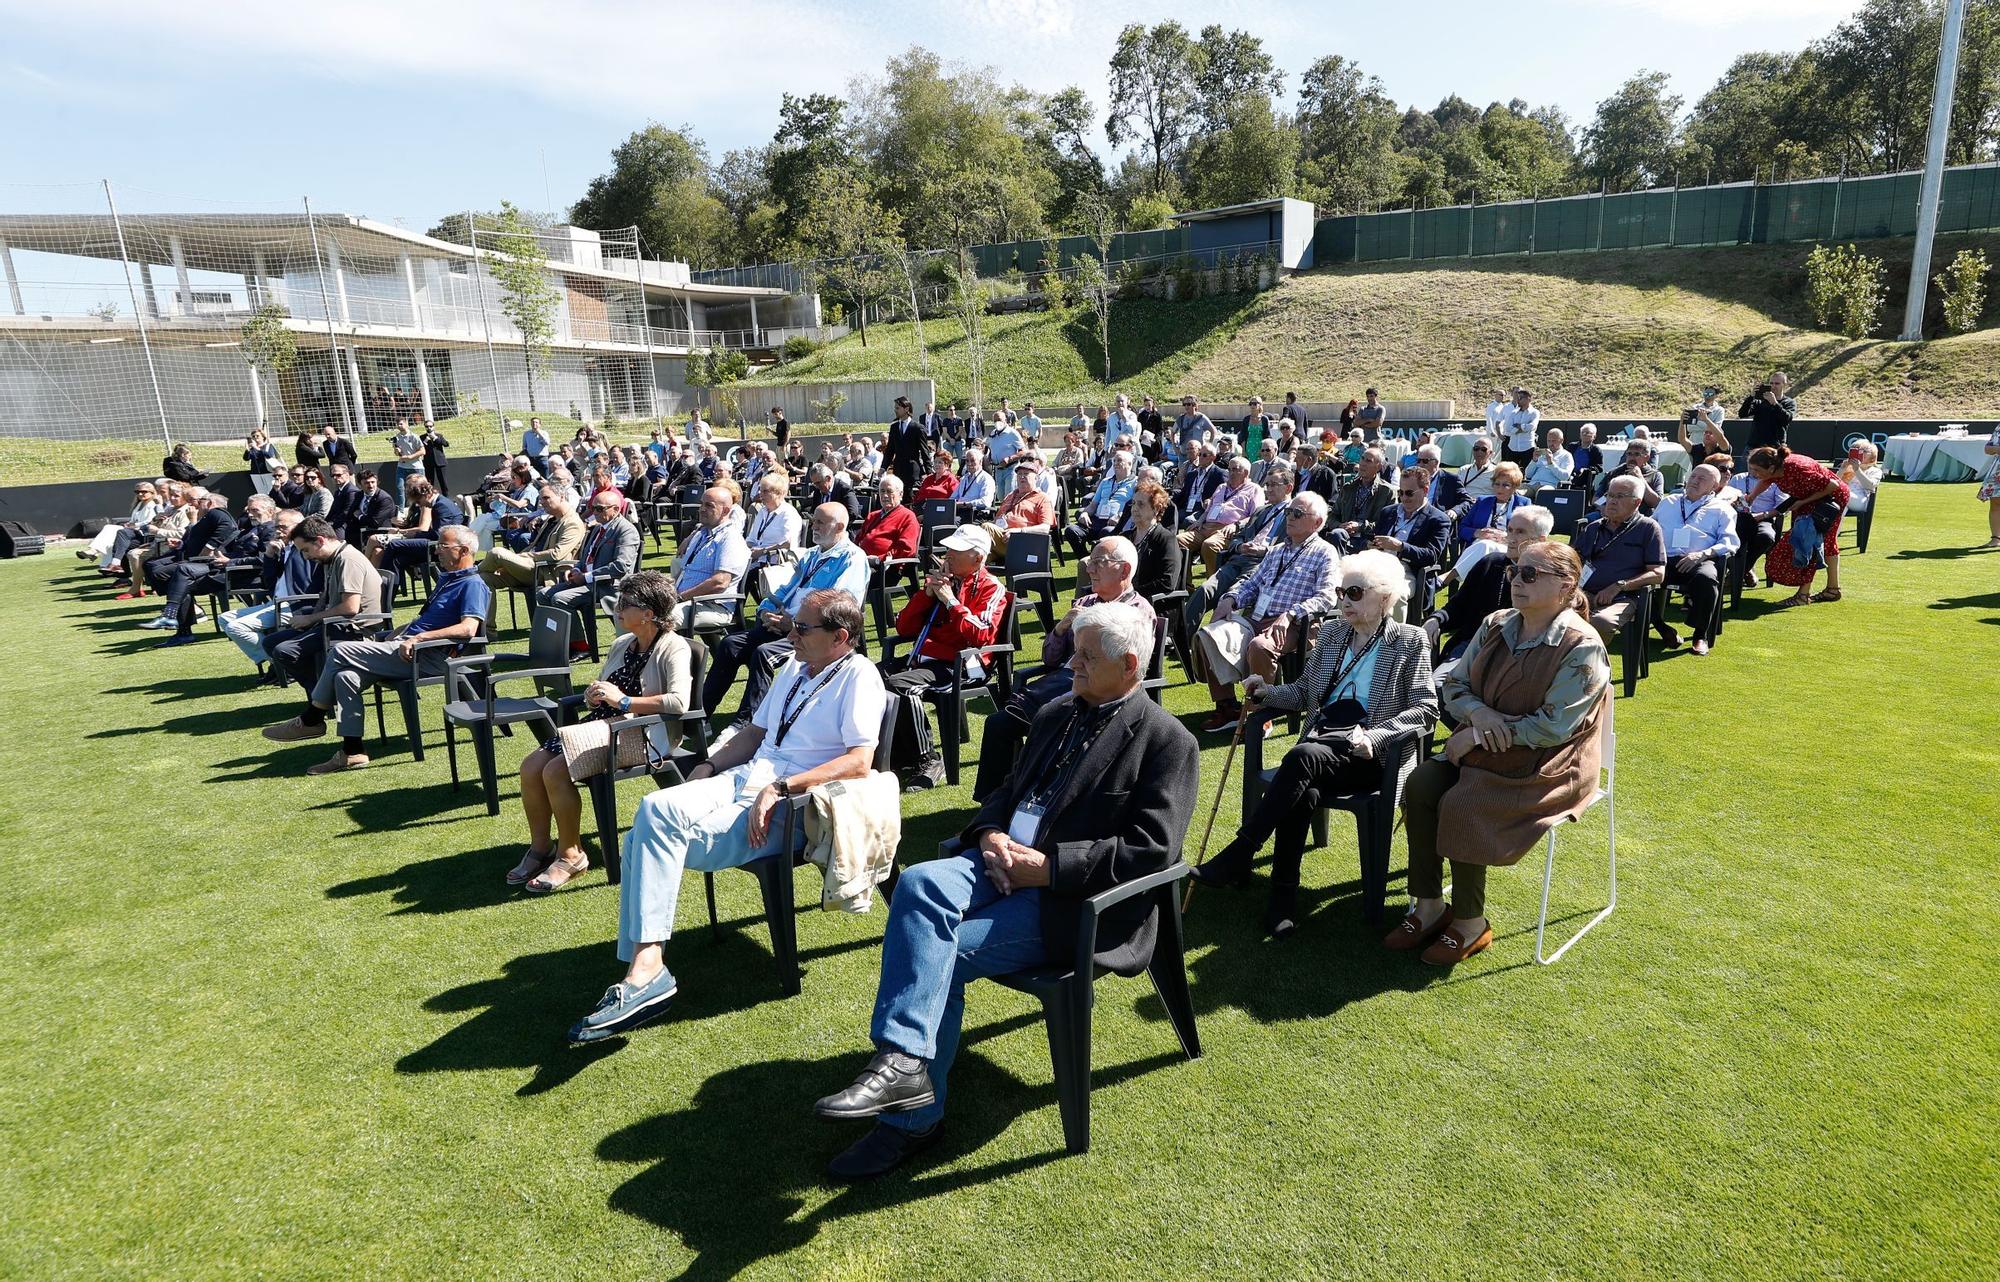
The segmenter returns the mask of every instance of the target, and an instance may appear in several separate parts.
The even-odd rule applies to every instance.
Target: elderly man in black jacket
[[[143,570],[156,591],[163,593],[163,609],[159,616],[140,625],[149,630],[175,627],[182,602],[197,583],[204,581],[213,569],[215,557],[226,557],[225,547],[237,534],[237,524],[222,493],[196,489],[194,499],[199,515],[184,531],[169,554],[147,559]]]
[[[1099,924],[1094,959],[1072,956],[1083,899],[1116,885],[1165,868],[1178,859],[1199,784],[1198,746],[1187,729],[1138,690],[1154,636],[1151,623],[1129,605],[1107,604],[1086,608],[1074,622],[1073,690],[1038,713],[1018,767],[961,834],[957,853],[912,867],[902,877],[891,904],[871,1034],[878,1051],[851,1086],[818,1102],[815,1112],[827,1118],[880,1118],[874,1129],[831,1162],[830,1173],[845,1180],[879,1176],[936,1139],[943,1114],[946,1080],[958,1047],[967,982],[1042,964],[1095,965],[1126,975],[1138,974],[1150,961],[1157,930],[1157,909],[1141,899],[1108,910]]]

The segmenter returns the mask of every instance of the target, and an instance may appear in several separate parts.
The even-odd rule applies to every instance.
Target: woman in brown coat
[[[1609,670],[1604,646],[1581,612],[1581,564],[1571,548],[1545,540],[1528,545],[1512,568],[1512,607],[1489,616],[1439,690],[1444,711],[1458,727],[1444,745],[1442,758],[1424,762],[1412,773],[1404,792],[1412,907],[1383,943],[1396,951],[1425,947],[1424,962],[1449,966],[1483,950],[1493,942],[1483,903],[1487,867],[1514,865],[1552,826],[1583,811],[1599,785],[1600,727],[1609,710]],[[1447,909],[1443,897],[1443,862],[1452,864],[1453,902]]]

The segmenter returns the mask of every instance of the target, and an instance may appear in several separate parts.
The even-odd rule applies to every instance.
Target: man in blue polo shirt
[[[745,694],[734,724],[746,725],[762,700],[775,673],[793,656],[792,625],[801,604],[809,593],[828,588],[845,591],[857,601],[866,600],[869,571],[866,554],[846,536],[851,513],[841,502],[819,504],[812,514],[811,533],[814,550],[800,562],[789,583],[759,604],[756,621],[750,628],[730,633],[713,647],[704,686],[704,707],[716,711],[740,668],[747,667]]]
[[[307,769],[315,777],[368,765],[362,737],[365,726],[363,692],[374,679],[409,678],[413,662],[419,676],[442,675],[448,658],[479,633],[492,608],[492,591],[474,569],[478,540],[466,526],[449,524],[440,531],[434,553],[442,577],[415,620],[387,640],[351,640],[332,643],[307,707],[295,720],[265,730],[266,737],[283,743],[325,734],[327,713],[337,708],[342,747],[329,760]],[[450,641],[452,645],[418,648],[421,642]]]
[[[683,631],[691,631],[698,613],[727,618],[735,613],[735,601],[720,607],[702,607],[701,598],[738,593],[751,553],[733,517],[734,498],[730,490],[714,486],[703,493],[698,508],[698,526],[680,548],[672,564],[675,586],[679,601],[677,626]]]

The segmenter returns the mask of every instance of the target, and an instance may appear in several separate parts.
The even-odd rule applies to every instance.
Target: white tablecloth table
[[[1654,437],[1651,442],[1656,451],[1656,464],[1671,487],[1683,483],[1691,465],[1687,450],[1676,443]],[[1472,442],[1476,437],[1485,436],[1483,432],[1459,429],[1436,433],[1434,439],[1439,446],[1442,461],[1448,467],[1460,467],[1472,462]],[[1609,468],[1622,459],[1623,437],[1598,442]]]
[[[1984,453],[1988,435],[1968,435],[1962,438],[1931,435],[1904,434],[1890,437],[1884,442],[1883,461],[1887,474],[1909,481],[1945,483],[1982,480],[1993,472],[1997,459]]]

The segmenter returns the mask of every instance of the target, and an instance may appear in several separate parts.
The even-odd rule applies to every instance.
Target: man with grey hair
[[[1692,653],[1699,658],[1706,655],[1715,641],[1719,623],[1722,570],[1740,546],[1733,505],[1719,496],[1723,478],[1715,467],[1702,463],[1691,472],[1683,490],[1665,499],[1652,515],[1660,527],[1666,550],[1665,583],[1682,591],[1686,601],[1686,614],[1693,634]],[[1681,638],[1665,620],[1663,593],[1656,597],[1652,623],[1669,647],[1678,647]]]
[[[1636,604],[1637,592],[1664,582],[1665,542],[1658,522],[1640,513],[1645,483],[1635,475],[1624,475],[1609,480],[1601,518],[1582,525],[1572,536],[1571,543],[1584,564],[1584,578],[1579,588],[1589,600],[1590,620],[1609,650],[1614,644]]]
[[[226,547],[237,535],[237,524],[222,493],[193,486],[187,497],[197,515],[177,539],[168,539],[172,550],[144,561],[144,577],[164,598],[160,615],[139,625],[146,629],[165,629],[175,627],[183,601],[215,571],[217,558],[226,559]]]
[[[1045,636],[1040,675],[1023,674],[1012,695],[985,724],[973,797],[978,803],[1000,786],[1012,769],[1017,753],[1039,711],[1071,688],[1068,664],[1075,648],[1075,624],[1082,613],[1095,605],[1113,603],[1131,607],[1150,623],[1157,617],[1152,605],[1132,587],[1140,561],[1135,545],[1125,537],[1114,535],[1100,540],[1082,564],[1090,586]]]
[[[817,1102],[815,1113],[828,1119],[876,1119],[876,1126],[832,1161],[830,1174],[849,1181],[880,1176],[936,1141],[944,1112],[947,1083],[960,1041],[966,987],[972,980],[1045,964],[1137,974],[1150,964],[1159,923],[1157,900],[1139,896],[1106,910],[1098,921],[1092,957],[1074,956],[1079,921],[1088,897],[1170,867],[1179,857],[1199,787],[1199,746],[1173,716],[1139,692],[1154,628],[1135,608],[1105,603],[1083,611],[1076,619],[1071,690],[1038,714],[1018,766],[959,835],[955,851],[907,869],[891,901],[870,1035],[875,1051],[852,1085]]]
[[[492,613],[493,593],[476,571],[477,536],[465,525],[445,525],[432,549],[441,578],[415,619],[386,640],[336,640],[330,645],[310,698],[298,718],[264,730],[265,737],[281,743],[313,738],[325,733],[327,713],[338,709],[338,730],[343,745],[329,760],[309,768],[307,774],[318,776],[363,767],[370,761],[364,751],[365,709],[362,692],[376,680],[441,675],[449,658],[483,631]]]
[[[1201,729],[1208,733],[1232,730],[1241,716],[1241,704],[1235,693],[1235,684],[1252,674],[1271,680],[1279,657],[1305,642],[1315,616],[1331,612],[1341,558],[1331,542],[1318,537],[1326,522],[1327,506],[1319,494],[1296,494],[1285,508],[1284,535],[1249,576],[1223,593],[1216,603],[1214,619],[1195,635],[1216,709]]]
[[[960,480],[951,497],[960,521],[982,520],[990,516],[996,497],[995,479],[983,470],[985,452],[977,447],[968,447],[962,456]]]
[[[1215,572],[1191,592],[1182,610],[1185,634],[1192,636],[1225,592],[1257,568],[1273,545],[1284,541],[1285,509],[1294,494],[1294,473],[1288,465],[1274,462],[1262,481],[1264,504],[1231,529],[1223,545],[1221,563]]]

